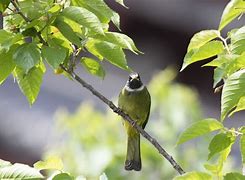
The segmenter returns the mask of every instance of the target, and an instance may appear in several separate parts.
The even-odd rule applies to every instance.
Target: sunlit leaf
[[[220,23],[219,27],[219,31],[221,30],[234,19],[240,15],[241,13],[245,12],[245,1],[243,0],[231,0],[226,6],[223,12]]]
[[[56,175],[51,179],[54,180],[75,180],[74,177],[71,176],[67,173],[61,173]]]
[[[221,120],[225,120],[224,119],[229,112],[237,105],[241,97],[245,96],[245,90],[244,92],[245,86],[245,70],[240,70],[229,76],[225,82],[222,93],[221,100]]]
[[[16,48],[17,48],[16,46],[12,46],[10,50],[7,52],[3,51],[5,50],[0,51],[0,84],[2,84],[5,80],[11,73],[14,69],[15,67],[15,63],[13,61],[13,57],[12,59],[13,53],[14,53]]]
[[[135,45],[132,39],[126,35],[121,33],[113,32],[107,32],[106,31],[105,36],[96,36],[96,38],[101,39],[99,40],[110,42],[117,45],[121,47],[121,48],[128,49],[137,54],[137,52],[141,53],[143,53],[139,51]]]
[[[104,58],[112,64],[117,66],[123,69],[128,70],[127,62],[123,50],[118,46],[114,44],[107,42],[92,39],[87,42],[86,47],[90,52],[99,58],[102,59]]]
[[[192,171],[194,172],[188,172],[182,175],[175,177],[174,180],[212,180],[212,176],[210,174],[202,172]]]
[[[189,65],[195,62],[203,60],[219,54],[224,50],[224,47],[222,42],[220,41],[211,41],[202,46],[198,49],[193,49],[191,50],[185,55],[183,64],[181,70],[181,71],[187,67]]]
[[[102,25],[100,21],[96,15],[84,8],[80,7],[77,7],[72,6],[65,8],[62,13],[64,16],[72,20],[89,29],[99,34],[104,34]]]
[[[63,168],[63,164],[62,161],[59,157],[55,156],[50,156],[52,157],[48,157],[45,161],[39,161],[34,164],[34,168],[38,169],[39,170],[50,170],[48,169],[56,170],[60,170],[60,172]]]
[[[245,52],[245,26],[243,26],[234,33],[232,33],[231,38],[231,43],[230,48],[232,53],[235,54],[241,54]]]
[[[94,75],[104,78],[105,74],[105,72],[103,68],[100,64],[100,63],[93,59],[85,57],[84,56],[81,60],[82,65],[86,68],[88,72],[89,72],[93,75]]]
[[[216,30],[205,30],[201,31],[195,34],[190,41],[190,43],[189,43],[187,52],[191,51],[193,49],[197,49],[199,48],[208,42],[212,40],[220,35],[220,32]]]
[[[211,141],[208,148],[210,153],[209,152],[208,159],[212,158],[215,154],[216,154],[220,152],[229,147],[232,142],[230,137],[226,134],[225,133],[222,133],[215,135]]]
[[[28,100],[30,105],[32,105],[35,101],[39,93],[42,81],[43,75],[45,71],[46,70],[42,67],[40,66],[38,67],[33,67],[33,68],[29,70],[27,74],[22,69],[18,68],[15,69],[15,73],[14,74],[16,78],[21,91],[25,95]]]
[[[216,130],[223,128],[223,124],[216,120],[217,119],[208,118],[210,119],[205,119],[192,124],[185,130],[182,133],[179,138],[177,144],[181,144],[185,142],[195,138]]]
[[[40,58],[41,58],[40,54],[41,54],[39,49],[37,45],[34,43],[28,43],[21,45],[18,47],[13,55],[13,59],[16,65],[20,67],[26,71],[27,71],[33,67],[40,62]]]
[[[242,135],[240,139],[240,148],[242,159],[242,163],[245,164],[245,135]]]
[[[27,165],[16,163],[16,164],[4,166],[0,166],[0,179],[38,179],[43,179],[44,178],[40,172],[34,168],[31,167]]]

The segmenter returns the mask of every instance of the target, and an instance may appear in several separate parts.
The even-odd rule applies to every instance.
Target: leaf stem
[[[226,51],[227,49],[228,54],[231,54],[230,50],[227,43],[226,39],[224,38],[220,35],[219,36],[219,37],[222,41],[224,44]]]

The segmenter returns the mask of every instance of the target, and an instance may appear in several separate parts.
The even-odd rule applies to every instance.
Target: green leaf
[[[10,3],[10,0],[1,0],[0,5],[0,12],[2,12],[3,13],[6,9]]]
[[[175,177],[174,180],[212,180],[212,176],[210,174],[202,172],[192,171],[194,172],[188,172],[182,175]]]
[[[214,80],[213,84],[213,88],[215,88],[218,83],[223,79],[225,72],[224,68],[222,67],[218,67],[214,69],[213,80]]]
[[[108,178],[104,172],[101,176],[100,174],[99,180],[108,180]]]
[[[57,69],[61,63],[65,60],[67,52],[67,50],[63,48],[54,47],[42,46],[42,50],[41,48],[43,58],[47,61],[50,66],[52,66],[53,69]]]
[[[242,97],[241,97],[237,104],[236,108],[228,115],[230,116],[234,114],[234,113],[240,111],[245,110],[245,96],[244,96]]]
[[[100,39],[100,40],[109,42],[117,45],[124,49],[128,49],[136,54],[138,53],[136,52],[142,53],[142,52],[138,50],[133,41],[131,38],[124,34],[115,32],[107,32],[106,31],[105,36],[95,36],[95,38]]]
[[[54,180],[74,180],[74,178],[68,174],[66,173],[61,173],[56,175],[51,179]]]
[[[220,31],[228,24],[234,19],[240,15],[241,13],[245,12],[245,1],[243,0],[231,0],[226,6],[223,12],[219,26],[219,31]]]
[[[40,52],[40,51],[38,47],[35,43],[27,43],[22,45],[21,45],[18,47],[13,55],[13,59],[16,65],[20,67],[26,71],[27,71],[33,67],[40,62],[40,57],[41,59]]]
[[[10,47],[17,42],[21,40],[22,40],[23,36],[21,34],[17,34],[11,33],[7,31],[3,30],[0,30],[0,47],[3,49],[9,50]]]
[[[63,168],[63,164],[62,161],[59,157],[55,156],[50,156],[52,157],[48,157],[45,161],[39,161],[34,164],[34,168],[38,169],[39,170],[49,170],[51,169],[56,170],[60,170],[60,172]]]
[[[244,180],[245,178],[245,176],[239,173],[235,172],[229,172],[231,173],[227,173],[224,177],[224,180]]]
[[[81,60],[82,65],[86,68],[85,69],[93,75],[94,75],[104,78],[105,74],[105,72],[102,66],[95,60],[90,58],[84,57],[82,57]]]
[[[205,119],[194,123],[192,124],[183,132],[182,133],[179,138],[177,144],[178,145],[195,138],[211,132],[223,128],[223,124],[216,120],[217,119],[208,118],[210,119]]]
[[[219,36],[220,36],[220,32],[216,30],[204,30],[202,31],[201,31],[195,34],[192,38],[189,44],[187,52],[191,51],[193,49],[197,49],[204,45],[208,42]]]
[[[245,164],[245,135],[243,134],[240,139],[240,148],[242,160],[242,163]]]
[[[244,92],[245,86],[245,69],[238,71],[233,74],[226,79],[222,92],[221,101],[221,120],[225,120],[224,119],[227,115],[238,103],[241,97],[245,96],[245,90]]]
[[[213,67],[219,67],[225,63],[227,63],[228,62],[230,58],[229,59],[229,55],[219,55],[219,56],[210,62],[203,65],[202,67],[210,66]]]
[[[93,13],[84,8],[80,7],[77,7],[71,6],[66,8],[65,8],[62,13],[64,16],[72,20],[89,29],[99,34],[104,34],[102,25],[100,21],[97,16]]]
[[[100,59],[102,59],[104,58],[112,64],[126,70],[128,70],[127,62],[123,50],[118,46],[114,44],[108,42],[100,41],[95,39],[91,39],[86,43],[86,47],[89,51]]]
[[[17,164],[9,165],[9,164],[5,166],[0,166],[0,179],[42,179],[44,178],[40,172],[34,168],[31,167],[27,165],[16,163]]]
[[[211,57],[221,53],[224,49],[223,43],[220,41],[211,41],[202,46],[198,49],[193,49],[191,50],[185,55],[183,64],[181,70],[181,71],[187,67],[189,65],[195,62],[203,60]]]
[[[71,0],[72,4],[72,5],[79,6],[85,8],[96,15],[100,20],[103,23],[109,23],[110,20],[113,15],[113,10],[109,8],[107,4],[102,0],[92,0],[94,1],[88,0]]]
[[[124,0],[115,0],[116,2],[120,4],[126,8],[129,8],[124,4]]]
[[[239,54],[239,55],[245,52],[245,26],[242,27],[236,31],[234,32],[236,33],[232,33],[231,38],[231,43],[230,48],[232,53],[235,54]]]
[[[80,47],[81,45],[81,41],[79,35],[83,34],[82,33],[82,31],[80,25],[73,21],[68,19],[61,16],[57,17],[54,23],[54,26],[58,28],[58,29],[66,39],[67,39],[71,42]]]
[[[14,74],[16,78],[21,91],[25,95],[28,100],[30,105],[32,105],[35,101],[39,93],[42,81],[43,75],[45,71],[46,70],[42,67],[40,66],[38,67],[34,67],[26,74],[22,69],[18,68],[15,69],[15,73]]]
[[[11,73],[14,69],[15,67],[15,63],[13,61],[13,57],[12,59],[13,53],[14,53],[16,48],[18,47],[16,46],[12,46],[8,52],[4,51],[5,50],[0,51],[0,84],[2,84]]]
[[[210,154],[209,152],[208,159],[210,159],[216,154],[220,152],[229,147],[232,142],[230,137],[226,134],[225,133],[222,133],[215,135],[211,141],[209,145],[209,149],[208,147]]]

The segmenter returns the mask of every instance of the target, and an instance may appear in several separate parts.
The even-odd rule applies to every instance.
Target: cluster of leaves
[[[208,66],[215,67],[214,72],[214,81],[213,86],[218,92],[222,87],[221,104],[221,112],[220,121],[212,118],[202,120],[193,124],[182,133],[177,144],[180,144],[195,138],[214,131],[218,132],[212,139],[208,147],[209,151],[208,160],[218,156],[217,164],[204,164],[205,169],[212,174],[201,172],[192,172],[176,178],[177,179],[212,179],[212,176],[220,179],[224,178],[225,180],[232,179],[244,179],[245,177],[241,174],[232,172],[225,175],[223,173],[223,166],[230,152],[233,145],[238,137],[240,137],[240,148],[243,166],[245,166],[245,127],[243,126],[236,129],[234,128],[228,128],[224,126],[223,121],[234,113],[245,109],[245,26],[229,31],[226,38],[221,36],[221,32],[225,26],[226,26],[236,18],[242,16],[245,11],[245,0],[231,0],[224,9],[219,26],[218,30],[204,30],[195,34],[192,38],[189,44],[186,55],[185,54],[183,65],[181,71],[189,65],[195,62],[204,60],[214,56],[218,56],[214,59],[202,66]],[[217,87],[218,83],[224,83],[221,86]]]
[[[60,158],[56,156],[51,156],[47,158],[46,157],[45,161],[39,161],[34,164],[34,168],[27,165],[18,163],[12,164],[8,161],[0,160],[0,178],[3,179],[22,179],[20,180],[27,179],[31,179],[40,180],[44,179],[57,180],[74,180],[75,178],[68,173],[64,172],[64,167],[62,162]],[[52,172],[52,173],[49,178],[40,173],[40,171],[44,171],[43,170],[47,171]],[[99,178],[99,180],[107,180],[107,177],[103,173]],[[84,177],[78,177],[76,179],[81,179]]]
[[[136,47],[132,39],[123,33],[113,32],[109,32],[109,23],[112,22],[120,31],[120,16],[114,11],[102,0],[43,0],[39,1],[27,0],[15,1],[17,0],[5,0],[0,2],[0,10],[4,18],[4,29],[0,30],[0,84],[2,84],[11,73],[15,77],[22,92],[27,98],[30,104],[34,103],[38,95],[44,74],[46,69],[44,64],[49,64],[57,74],[64,73],[60,66],[61,65],[66,68],[75,68],[78,62],[90,73],[103,78],[106,72],[101,64],[103,59],[114,65],[125,70],[129,70],[123,49],[127,49],[136,54],[140,52]],[[117,0],[121,5],[125,6],[122,0]],[[86,57],[84,52],[89,53]]]

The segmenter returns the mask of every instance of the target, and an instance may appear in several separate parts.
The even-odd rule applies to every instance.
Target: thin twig
[[[113,102],[109,100],[99,92],[95,89],[89,84],[82,79],[75,73],[71,71],[68,71],[65,67],[61,65],[62,69],[72,76],[73,80],[74,79],[84,87],[90,91],[90,92],[101,100],[106,104],[116,113],[122,117],[123,117],[123,119],[129,122],[137,131],[153,145],[159,152],[162,155],[170,162],[173,167],[179,174],[183,174],[185,173],[184,171],[178,163],[174,160],[172,156],[170,156],[162,146],[158,143],[156,139],[155,139],[150,135],[143,129],[133,120],[119,108],[112,103]]]

